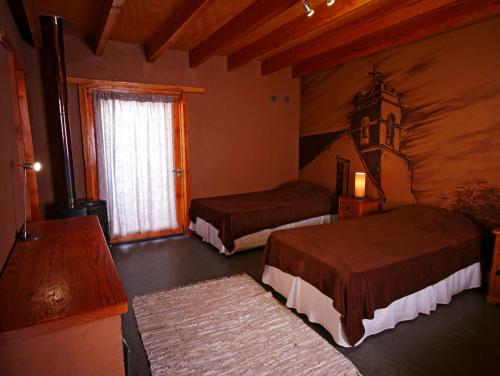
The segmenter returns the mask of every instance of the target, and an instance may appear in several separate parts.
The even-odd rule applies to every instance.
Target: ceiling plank
[[[214,0],[193,0],[191,1],[184,1],[172,18],[167,20],[158,33],[149,40],[146,45],[146,54],[148,62],[153,62],[166,50],[172,46],[184,30],[188,27],[190,22],[206,8]]]
[[[435,10],[441,7],[446,7],[461,1],[459,0],[389,0],[389,1],[376,2],[377,8],[367,15],[361,12],[358,17],[345,24],[339,26],[318,37],[275,55],[262,61],[262,74],[266,75],[315,56],[330,50],[344,46],[366,36],[391,27],[406,21],[410,18]]]
[[[228,70],[232,70],[239,67],[284,45],[294,40],[323,27],[339,19],[349,13],[361,7],[374,2],[374,0],[352,0],[348,1],[339,1],[333,6],[327,6],[326,1],[314,9],[315,13],[313,17],[309,18],[305,13],[278,28],[238,51],[228,56]]]
[[[225,47],[242,35],[255,29],[277,15],[301,0],[257,0],[214,33],[196,47],[190,51],[190,66],[195,67],[206,61],[217,53],[220,49]]]
[[[437,10],[433,12],[416,17],[406,22],[378,32],[350,45],[335,49],[302,62],[294,66],[292,71],[294,78],[305,76],[319,70],[325,69],[382,51],[422,39],[437,34],[489,18],[500,14],[500,0],[481,0],[481,6],[474,0],[462,0],[452,6]]]
[[[95,45],[94,47],[95,55],[102,56],[105,48],[110,38],[114,28],[118,20],[123,7],[126,0],[107,0],[106,6],[103,6],[104,10],[101,16],[95,38]]]

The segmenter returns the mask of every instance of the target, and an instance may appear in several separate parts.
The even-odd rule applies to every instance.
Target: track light
[[[308,17],[309,17],[313,16],[315,12],[306,0],[302,0],[302,4],[304,7],[306,13]]]
[[[331,6],[335,4],[335,0],[327,0],[326,2],[327,6]]]

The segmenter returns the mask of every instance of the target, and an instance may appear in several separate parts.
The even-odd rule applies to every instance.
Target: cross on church
[[[377,78],[380,76],[382,76],[382,72],[378,71],[377,70],[378,66],[379,65],[375,64],[373,66],[373,71],[368,73],[371,76],[372,80],[372,89],[374,88],[377,81]]]

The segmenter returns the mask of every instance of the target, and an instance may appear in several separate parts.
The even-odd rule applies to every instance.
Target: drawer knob
[[[500,276],[500,269],[498,270],[497,270],[495,274],[496,276]]]

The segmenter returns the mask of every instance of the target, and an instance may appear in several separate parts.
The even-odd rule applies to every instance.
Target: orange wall
[[[15,134],[11,105],[11,98],[7,54],[4,49],[0,47],[0,163],[0,271],[3,266],[15,240],[15,234],[21,227],[23,218],[22,193],[22,182],[18,164]],[[26,61],[38,53],[21,40],[18,31],[6,2],[2,0],[0,4],[0,28],[6,32],[12,43],[20,60]],[[33,71],[29,64],[25,64],[27,83],[28,87]]]
[[[65,38],[66,62],[68,76],[136,82],[169,84],[205,87],[206,94],[190,94],[188,111],[190,132],[191,186],[192,197],[220,195],[268,189],[298,176],[299,82],[290,78],[290,72],[286,70],[270,76],[261,77],[259,63],[253,63],[233,72],[227,72],[225,58],[216,57],[194,69],[188,68],[188,53],[179,51],[169,51],[152,64],[145,61],[143,48],[139,45],[117,42],[109,43],[102,58],[96,57],[83,40],[68,34]],[[72,87],[69,92],[70,112],[75,161],[77,168],[77,191],[84,192],[81,147],[81,138],[78,121],[78,105],[76,88]],[[272,94],[279,99],[275,102],[270,101]],[[290,102],[283,101],[285,96],[290,97]]]

